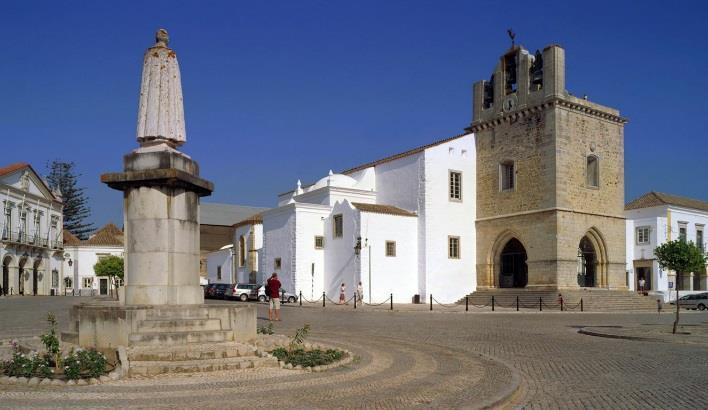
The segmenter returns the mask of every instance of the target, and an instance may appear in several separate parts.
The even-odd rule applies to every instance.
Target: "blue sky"
[[[0,7],[0,135],[2,164],[29,161],[40,171],[53,158],[76,161],[91,202],[93,221],[99,226],[109,221],[122,222],[122,195],[99,183],[100,173],[121,170],[122,155],[135,148],[135,126],[143,50],[152,45],[156,28],[167,28],[181,65],[188,141],[183,150],[200,162],[202,176],[215,182],[215,194],[205,201],[273,207],[277,193],[293,189],[298,178],[307,183],[324,175],[329,169],[340,170],[461,132],[471,122],[471,86],[477,80],[489,77],[498,57],[510,46],[505,30],[512,26],[519,42],[532,51],[555,42],[566,48],[567,88],[576,95],[587,94],[592,101],[617,108],[630,120],[625,129],[626,200],[654,190],[708,200],[707,135],[708,54],[705,50],[707,7],[705,2],[612,2],[490,1],[331,1],[189,2],[171,0],[142,2],[2,1]]]

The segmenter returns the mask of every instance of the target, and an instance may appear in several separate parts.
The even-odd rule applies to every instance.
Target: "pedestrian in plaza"
[[[268,280],[267,283],[267,292],[270,299],[269,304],[269,321],[280,321],[280,293],[281,283],[278,279],[278,275],[274,272]]]
[[[660,315],[662,310],[663,304],[663,303],[662,299],[657,299],[657,310]]]
[[[639,291],[643,293],[644,292],[645,284],[646,283],[644,277],[640,277],[638,282],[639,286]]]
[[[0,285],[0,296],[4,296],[2,285]]]
[[[343,282],[340,287],[339,303],[342,304],[343,304],[346,302],[345,293],[346,290],[345,283]]]
[[[361,303],[363,300],[363,286],[361,281],[358,283],[356,297],[357,297],[357,301]]]
[[[561,293],[558,294],[557,302],[560,306],[561,310],[563,310],[563,297]]]

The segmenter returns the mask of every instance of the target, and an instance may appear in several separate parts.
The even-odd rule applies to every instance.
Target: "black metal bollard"
[[[564,308],[564,302],[563,298],[560,298],[560,310],[562,311],[564,310],[563,306]]]
[[[322,306],[325,307],[326,297],[325,292],[323,292],[322,299],[323,299],[323,303]]]
[[[299,305],[302,306],[302,291],[300,291],[299,294]]]
[[[358,296],[359,295],[355,294],[354,299],[354,309],[358,308],[357,307],[357,302]]]
[[[466,304],[465,309],[465,311],[468,311],[469,309],[469,303],[468,296],[466,296],[465,299]]]
[[[582,313],[584,311],[584,307],[583,300],[581,297],[580,304],[580,309]]]
[[[542,311],[542,299],[543,298],[539,297],[539,311]]]
[[[495,300],[494,296],[492,296],[491,303],[492,311],[495,311]]]
[[[433,309],[433,297],[431,293],[430,298],[430,311],[434,310]]]
[[[519,311],[519,296],[516,296],[516,311]]]
[[[390,297],[390,310],[393,310],[393,295],[391,292]]]

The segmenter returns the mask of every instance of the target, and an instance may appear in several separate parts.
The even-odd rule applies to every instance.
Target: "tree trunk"
[[[675,321],[673,325],[673,334],[676,334],[678,323],[679,325],[679,314],[680,310],[679,301],[679,283],[680,277],[678,271],[676,274],[676,285],[675,283],[676,289],[676,314]]]

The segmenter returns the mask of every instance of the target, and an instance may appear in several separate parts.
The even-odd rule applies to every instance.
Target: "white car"
[[[281,303],[294,303],[298,301],[298,297],[288,292],[281,288]],[[261,286],[258,290],[258,300],[261,302],[265,302],[269,299],[265,293],[265,286]]]

